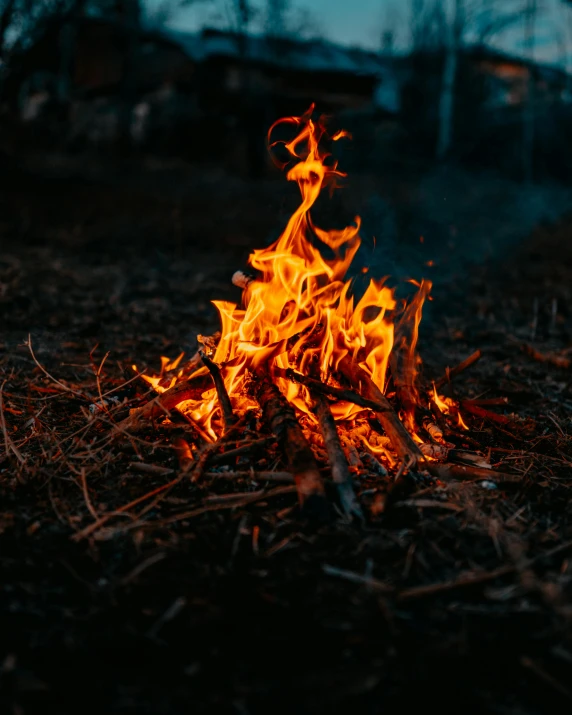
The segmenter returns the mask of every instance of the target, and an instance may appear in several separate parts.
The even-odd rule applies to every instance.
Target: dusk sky
[[[410,0],[298,0],[292,5],[311,16],[320,35],[335,42],[378,49],[384,27],[395,30],[398,45],[404,48],[407,42]],[[572,69],[572,6],[568,7],[560,0],[537,0],[541,11],[537,27],[537,41],[535,53],[538,60],[558,64],[565,64]],[[168,22],[172,27],[181,30],[195,31],[202,26],[228,26],[228,8],[233,0],[212,0],[180,11]],[[520,54],[524,53],[523,28],[522,24],[495,38],[494,44],[504,49]],[[527,0],[505,0],[505,4],[512,3],[511,7],[524,7]],[[264,0],[253,0],[252,5],[258,8],[264,8]],[[166,0],[148,0],[149,7],[155,7]],[[503,5],[503,0],[497,0],[499,7]]]

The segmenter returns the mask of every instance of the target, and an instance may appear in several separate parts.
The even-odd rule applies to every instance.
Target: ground
[[[438,706],[441,712],[490,712],[517,715],[570,711],[572,649],[570,621],[572,526],[569,507],[571,444],[568,352],[571,326],[572,222],[565,218],[530,230],[515,215],[510,240],[479,256],[477,224],[490,244],[495,221],[474,200],[470,252],[475,265],[450,260],[453,231],[420,254],[423,262],[433,253],[443,264],[420,339],[426,378],[435,378],[479,347],[484,357],[456,381],[457,397],[507,397],[510,403],[495,412],[509,418],[501,423],[469,415],[469,438],[483,447],[496,469],[518,473],[520,481],[487,490],[481,481],[418,485],[415,500],[381,516],[369,515],[366,525],[314,524],[297,517],[291,492],[227,509],[208,498],[232,487],[179,485],[160,505],[138,517],[116,516],[82,539],[82,532],[96,520],[167,482],[171,476],[134,473],[128,466],[139,456],[156,466],[177,467],[166,430],[150,428],[135,440],[106,441],[111,425],[88,419],[90,402],[133,377],[131,364],[157,366],[160,355],[193,351],[197,333],[209,334],[218,327],[211,298],[240,299],[228,276],[245,264],[250,248],[265,244],[283,223],[296,200],[276,179],[248,182],[213,168],[123,164],[112,174],[58,165],[50,168],[14,166],[0,176],[0,355],[2,423],[7,454],[0,455],[0,552],[1,712],[116,713],[380,713]],[[414,232],[398,266],[407,271],[420,219],[406,221],[410,203],[395,212],[399,246]],[[360,212],[359,190],[344,197],[344,210]],[[137,380],[120,392],[133,400],[146,390]],[[484,577],[479,584],[458,583],[467,573]],[[243,481],[237,491],[254,491],[260,487]],[[167,524],[167,517],[194,512]]]

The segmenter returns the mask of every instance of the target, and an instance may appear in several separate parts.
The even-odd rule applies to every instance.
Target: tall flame
[[[359,300],[351,293],[352,281],[345,278],[361,242],[359,237],[360,219],[356,216],[355,223],[341,230],[323,230],[313,223],[310,212],[324,186],[335,186],[337,178],[345,176],[327,153],[321,149],[320,142],[325,138],[336,141],[348,135],[342,131],[328,138],[322,121],[313,121],[313,106],[301,117],[292,117],[280,120],[271,127],[268,136],[270,151],[282,143],[294,164],[287,173],[288,180],[297,182],[301,195],[301,203],[291,217],[279,239],[269,247],[253,251],[248,261],[259,275],[243,292],[243,306],[223,301],[214,301],[221,319],[221,337],[213,359],[221,366],[226,387],[235,407],[245,409],[251,405],[244,386],[250,370],[264,364],[282,368],[294,367],[301,372],[313,374],[326,381],[344,357],[350,354],[383,390],[385,385],[388,363],[394,340],[393,312],[398,306],[393,290],[385,285],[385,280],[371,280]],[[200,401],[183,403],[180,408],[186,410],[214,436],[213,418],[218,409],[214,390],[208,390]],[[276,382],[291,403],[304,412],[309,412],[309,398],[305,387],[277,377]],[[276,127],[286,124],[300,128],[297,136],[290,142],[270,142]],[[414,306],[414,338],[408,345],[414,351],[422,303],[429,290],[426,283],[420,290]],[[347,418],[361,409],[346,403],[332,405],[336,419]],[[410,353],[407,365],[415,364]]]

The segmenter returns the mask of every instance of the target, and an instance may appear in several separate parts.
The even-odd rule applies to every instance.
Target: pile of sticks
[[[446,439],[453,436],[451,420],[444,415],[432,398],[432,390],[426,385],[423,398],[412,394],[407,382],[399,379],[399,354],[390,361],[395,398],[392,404],[357,362],[347,355],[327,381],[320,380],[318,374],[303,374],[293,368],[278,368],[272,358],[264,365],[252,369],[248,389],[249,397],[258,403],[262,420],[278,445],[285,468],[284,474],[295,483],[300,503],[308,514],[327,515],[331,512],[326,488],[328,483],[335,486],[339,510],[349,519],[363,519],[363,513],[352,482],[352,443],[353,437],[351,423],[335,423],[331,407],[334,402],[341,401],[359,406],[370,427],[386,442],[393,459],[394,475],[388,479],[382,510],[390,507],[413,491],[417,483],[426,481],[429,476],[443,481],[458,480],[486,480],[498,483],[518,481],[519,475],[494,471],[479,452],[460,449]],[[196,456],[186,442],[179,443],[178,453],[185,454],[184,471],[193,481],[197,481],[224,442],[237,437],[244,428],[244,416],[236,415],[223,378],[224,365],[218,365],[211,359],[218,337],[202,339],[202,347],[189,362],[192,367],[181,381],[129,415],[114,428],[118,434],[128,434],[152,419],[171,414],[183,401],[200,398],[201,394],[214,385],[220,407],[222,435],[215,443],[193,419],[183,413],[183,418],[190,422],[198,441],[203,443]],[[300,417],[275,383],[278,379],[290,381],[306,387],[315,423]],[[478,351],[436,380],[435,386],[441,388],[478,361],[481,355]],[[317,424],[324,449],[327,458],[326,468],[320,467],[309,437]],[[413,411],[417,434],[422,434],[426,440],[414,439],[401,420],[397,409]],[[387,470],[376,454],[370,451],[366,459],[378,475],[387,475]],[[239,272],[232,281],[244,289],[253,279]],[[285,352],[301,340],[299,335],[283,344],[278,352]],[[244,445],[261,446],[259,438]],[[308,345],[317,336],[307,335]],[[469,410],[482,408],[474,404]]]

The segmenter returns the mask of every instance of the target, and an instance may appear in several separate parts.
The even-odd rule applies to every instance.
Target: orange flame
[[[243,307],[225,301],[213,301],[221,319],[221,337],[213,358],[221,367],[226,387],[235,407],[244,410],[252,406],[245,392],[245,384],[250,370],[265,363],[282,368],[294,367],[302,373],[312,372],[326,382],[345,356],[351,354],[382,390],[385,385],[387,368],[394,341],[393,311],[398,307],[393,290],[385,285],[385,279],[371,280],[359,300],[352,292],[352,281],[345,278],[361,242],[359,237],[360,219],[356,216],[355,223],[341,230],[323,230],[313,223],[310,212],[324,186],[335,187],[337,179],[344,176],[328,153],[321,149],[320,142],[328,137],[323,122],[312,119],[313,106],[301,117],[292,117],[280,120],[271,127],[268,135],[270,152],[281,143],[294,163],[286,174],[288,180],[297,182],[301,195],[301,203],[291,217],[279,239],[267,248],[255,250],[248,261],[259,276],[243,291]],[[215,390],[207,390],[200,401],[182,403],[178,408],[186,410],[214,436],[213,418],[218,412]],[[412,310],[413,332],[407,346],[408,383],[415,378],[415,347],[422,304],[430,288],[430,283],[421,283]],[[275,382],[297,408],[309,414],[309,398],[306,387],[277,378]],[[299,134],[290,142],[269,141],[276,127],[285,124],[300,127]],[[332,405],[336,419],[346,419],[362,409],[347,403]],[[343,131],[328,138],[336,141],[348,135]],[[147,378],[151,384],[157,385],[157,378]]]

